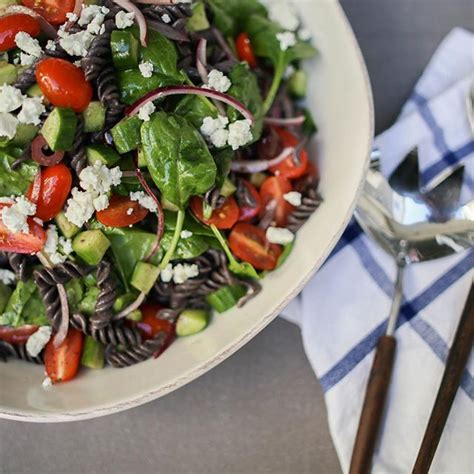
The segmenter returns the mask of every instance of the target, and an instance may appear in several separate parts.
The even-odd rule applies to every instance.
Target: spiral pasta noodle
[[[288,219],[287,228],[294,232],[298,231],[307,221],[320,205],[323,202],[321,197],[315,188],[311,187],[303,194],[302,201],[301,205],[294,210],[289,216]]]
[[[97,298],[94,313],[90,320],[92,330],[95,331],[105,328],[110,322],[114,314],[113,307],[116,297],[117,297],[116,284],[112,274],[112,266],[109,262],[104,260],[99,265],[97,272],[97,285],[99,288],[100,292]]]
[[[34,357],[30,355],[26,349],[26,344],[11,344],[5,341],[0,341],[0,359],[6,361],[8,357],[13,357],[22,360],[40,365],[44,364],[44,357],[42,352],[37,356]]]
[[[78,177],[82,171],[88,164],[87,159],[85,144],[86,144],[86,136],[84,132],[84,121],[82,117],[78,116],[77,125],[72,149],[67,153],[68,159],[69,157],[71,167],[73,168]]]
[[[29,270],[30,264],[30,260],[27,255],[15,253],[7,253],[8,263],[18,279],[22,281],[26,281],[30,274]]]

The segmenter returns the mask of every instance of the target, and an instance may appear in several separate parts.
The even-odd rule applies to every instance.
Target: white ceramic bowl
[[[74,381],[45,390],[40,386],[44,377],[42,368],[33,365],[15,361],[0,365],[0,417],[32,422],[51,422],[76,420],[96,417],[124,410],[163,396],[198,377],[228,357],[265,327],[299,291],[310,277],[320,266],[336,243],[351,216],[360,189],[364,179],[373,132],[373,118],[370,86],[361,53],[340,5],[336,0],[301,0],[297,3],[308,28],[312,30],[319,55],[308,67],[311,79],[309,103],[320,129],[315,149],[321,169],[321,192],[326,201],[299,233],[293,253],[282,268],[265,278],[262,293],[241,310],[236,309],[215,317],[211,325],[200,334],[178,340],[159,358],[125,369],[108,369],[101,371],[85,371]]]

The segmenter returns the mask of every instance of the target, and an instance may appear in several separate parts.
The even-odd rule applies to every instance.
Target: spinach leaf
[[[49,321],[46,314],[46,308],[40,295],[38,289],[36,290],[28,301],[28,304],[24,308],[22,315],[23,320],[22,324],[28,324],[40,326],[45,326],[50,325]]]
[[[228,147],[218,151],[214,154],[214,160],[216,165],[217,171],[215,186],[219,188],[223,186],[225,180],[230,172],[231,161],[232,161],[234,154],[231,148]]]
[[[216,165],[201,134],[185,118],[175,115],[159,112],[152,115],[151,120],[142,124],[141,133],[143,154],[146,160],[151,177],[161,192],[163,197],[179,209],[184,210],[191,196],[203,194],[213,186],[216,178]]]
[[[183,230],[192,231],[193,235],[204,236],[208,236],[213,237],[214,235],[210,227],[206,226],[197,221],[191,214],[187,213],[184,219]],[[164,211],[165,221],[165,231],[170,232],[174,231],[176,227],[177,217],[177,213],[170,211],[166,210]]]
[[[233,68],[229,74],[229,77],[232,83],[232,86],[227,93],[241,102],[251,111],[255,118],[256,122],[252,129],[254,141],[256,141],[260,138],[263,126],[263,100],[260,92],[260,88],[258,84],[256,75],[251,71],[246,63],[240,63]],[[235,108],[229,107],[227,112],[230,122],[241,119],[240,114]]]
[[[171,260],[182,259],[191,259],[199,256],[208,250],[209,246],[205,238],[197,234],[193,234],[191,237],[184,239],[180,238],[175,249],[174,254]],[[173,232],[165,232],[161,242],[161,247],[163,250],[167,250],[171,244],[173,236]]]
[[[0,196],[20,195],[25,194],[30,184],[33,180],[39,168],[39,166],[34,162],[30,160],[23,163],[17,171],[13,171],[11,167],[12,163],[21,155],[22,150],[18,148],[7,148],[5,149],[0,149]]]
[[[26,305],[37,288],[33,280],[29,280],[25,282],[21,281],[18,282],[16,287],[10,297],[6,307],[4,313],[0,315],[0,325],[7,325],[15,327],[22,325],[23,323],[22,313]]]
[[[186,118],[193,125],[198,129],[200,128],[203,122],[204,118],[210,116],[215,118],[218,114],[216,107],[206,98],[201,96],[189,95],[180,100],[173,111],[177,114]]]
[[[287,66],[294,61],[312,58],[317,52],[311,44],[298,40],[294,47],[289,47],[285,52],[281,49],[277,34],[285,31],[275,23],[259,15],[251,15],[246,22],[246,30],[250,37],[255,54],[261,57],[268,58],[272,63],[274,67],[274,75],[273,82],[267,97],[264,103],[263,111],[265,115],[271,107],[280,85]]]

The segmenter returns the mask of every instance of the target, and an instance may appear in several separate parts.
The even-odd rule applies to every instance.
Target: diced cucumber
[[[142,122],[137,116],[131,116],[123,119],[116,125],[112,128],[111,132],[116,149],[121,154],[129,152],[138,148],[141,143],[140,131]]]
[[[252,173],[250,176],[250,182],[255,186],[258,188],[261,186],[267,177],[267,175],[263,173],[259,172],[257,173]]]
[[[11,144],[16,146],[23,147],[31,142],[38,132],[38,127],[34,125],[30,124],[26,124],[20,123],[17,127],[15,135],[11,142]]]
[[[206,11],[204,2],[198,2],[194,4],[192,16],[187,20],[187,29],[190,31],[197,32],[209,29],[210,27],[209,21],[206,14]]]
[[[17,75],[17,70],[15,66],[5,61],[1,61],[0,64],[0,85],[5,85],[5,84],[9,85],[16,81]]]
[[[104,350],[104,346],[101,342],[97,341],[90,336],[86,336],[84,343],[82,355],[81,360],[81,364],[86,367],[93,369],[102,369],[105,363]]]
[[[220,193],[222,196],[229,197],[233,194],[234,194],[237,188],[236,187],[234,183],[228,178],[226,178],[222,186]]]
[[[41,132],[52,151],[67,151],[72,148],[77,124],[77,117],[72,109],[56,107],[48,116],[41,130]]]
[[[94,314],[97,300],[100,290],[98,287],[95,286],[88,289],[84,297],[79,304],[79,311],[85,315],[90,316]]]
[[[136,294],[131,293],[127,293],[118,297],[115,301],[113,306],[113,310],[117,313],[121,311],[127,307],[135,301],[137,297]],[[142,320],[142,313],[138,308],[126,316],[126,319],[137,322]]]
[[[116,30],[112,32],[110,43],[113,63],[117,70],[124,70],[136,68],[138,64],[139,52],[139,40],[128,30]]]
[[[26,93],[29,97],[39,97],[44,96],[38,84],[35,84],[28,88],[28,89]],[[48,102],[46,98],[44,98],[43,100],[43,104],[44,103]]]
[[[98,101],[91,101],[88,106],[83,113],[84,125],[84,132],[89,133],[102,131],[104,127],[106,114],[106,110],[102,103]]]
[[[110,246],[110,242],[105,235],[98,229],[96,230],[90,230],[79,233],[74,239],[72,243],[72,246],[77,255],[88,264],[92,265],[96,265],[100,263],[107,250]]]
[[[138,158],[137,163],[139,168],[146,168],[148,165],[143,151],[141,147],[138,151]]]
[[[78,307],[84,296],[84,290],[83,285],[81,279],[77,278],[74,278],[67,282],[64,286],[66,290],[68,302],[70,307],[71,311],[75,311]]]
[[[103,163],[104,165],[111,166],[118,162],[120,160],[120,156],[118,154],[114,149],[109,146],[101,144],[86,146],[86,153],[89,165],[92,165],[97,162]]]
[[[97,285],[97,279],[95,274],[94,273],[90,273],[83,277],[83,282],[87,288],[91,288]]]
[[[235,284],[237,285],[226,286],[221,288],[215,292],[210,294],[206,298],[206,300],[210,306],[214,308],[218,313],[222,313],[226,311],[235,306],[238,302],[246,293],[246,289],[241,285]]]
[[[56,223],[64,237],[69,238],[73,237],[80,231],[79,227],[72,223],[66,218],[65,214],[62,210],[55,218]]]
[[[298,98],[305,98],[307,91],[308,77],[307,73],[303,70],[296,70],[291,76],[288,82],[288,89],[291,94]]]
[[[147,293],[151,290],[157,279],[160,273],[160,269],[156,266],[148,263],[142,262],[138,262],[135,268],[130,282],[133,287],[142,292]]]
[[[0,282],[0,313],[2,313],[7,305],[7,304],[12,293],[12,290],[6,285],[2,282]]]
[[[176,334],[180,337],[192,335],[200,332],[206,327],[208,323],[209,317],[208,313],[204,310],[193,309],[183,310],[179,316],[176,325]]]

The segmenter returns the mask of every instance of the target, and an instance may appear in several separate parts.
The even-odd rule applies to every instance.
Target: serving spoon
[[[363,193],[356,208],[355,217],[365,232],[383,249],[394,258],[397,264],[397,274],[393,299],[385,335],[381,337],[378,343],[369,379],[351,460],[350,473],[355,474],[369,473],[393,366],[396,343],[394,336],[403,295],[403,279],[407,265],[439,258],[471,248],[474,244],[474,201],[462,206],[458,204],[463,180],[463,168],[459,169],[430,193],[422,194],[419,190],[417,152],[413,151],[402,163],[389,181],[377,170],[380,158],[379,152],[373,152],[371,169],[369,170]]]

